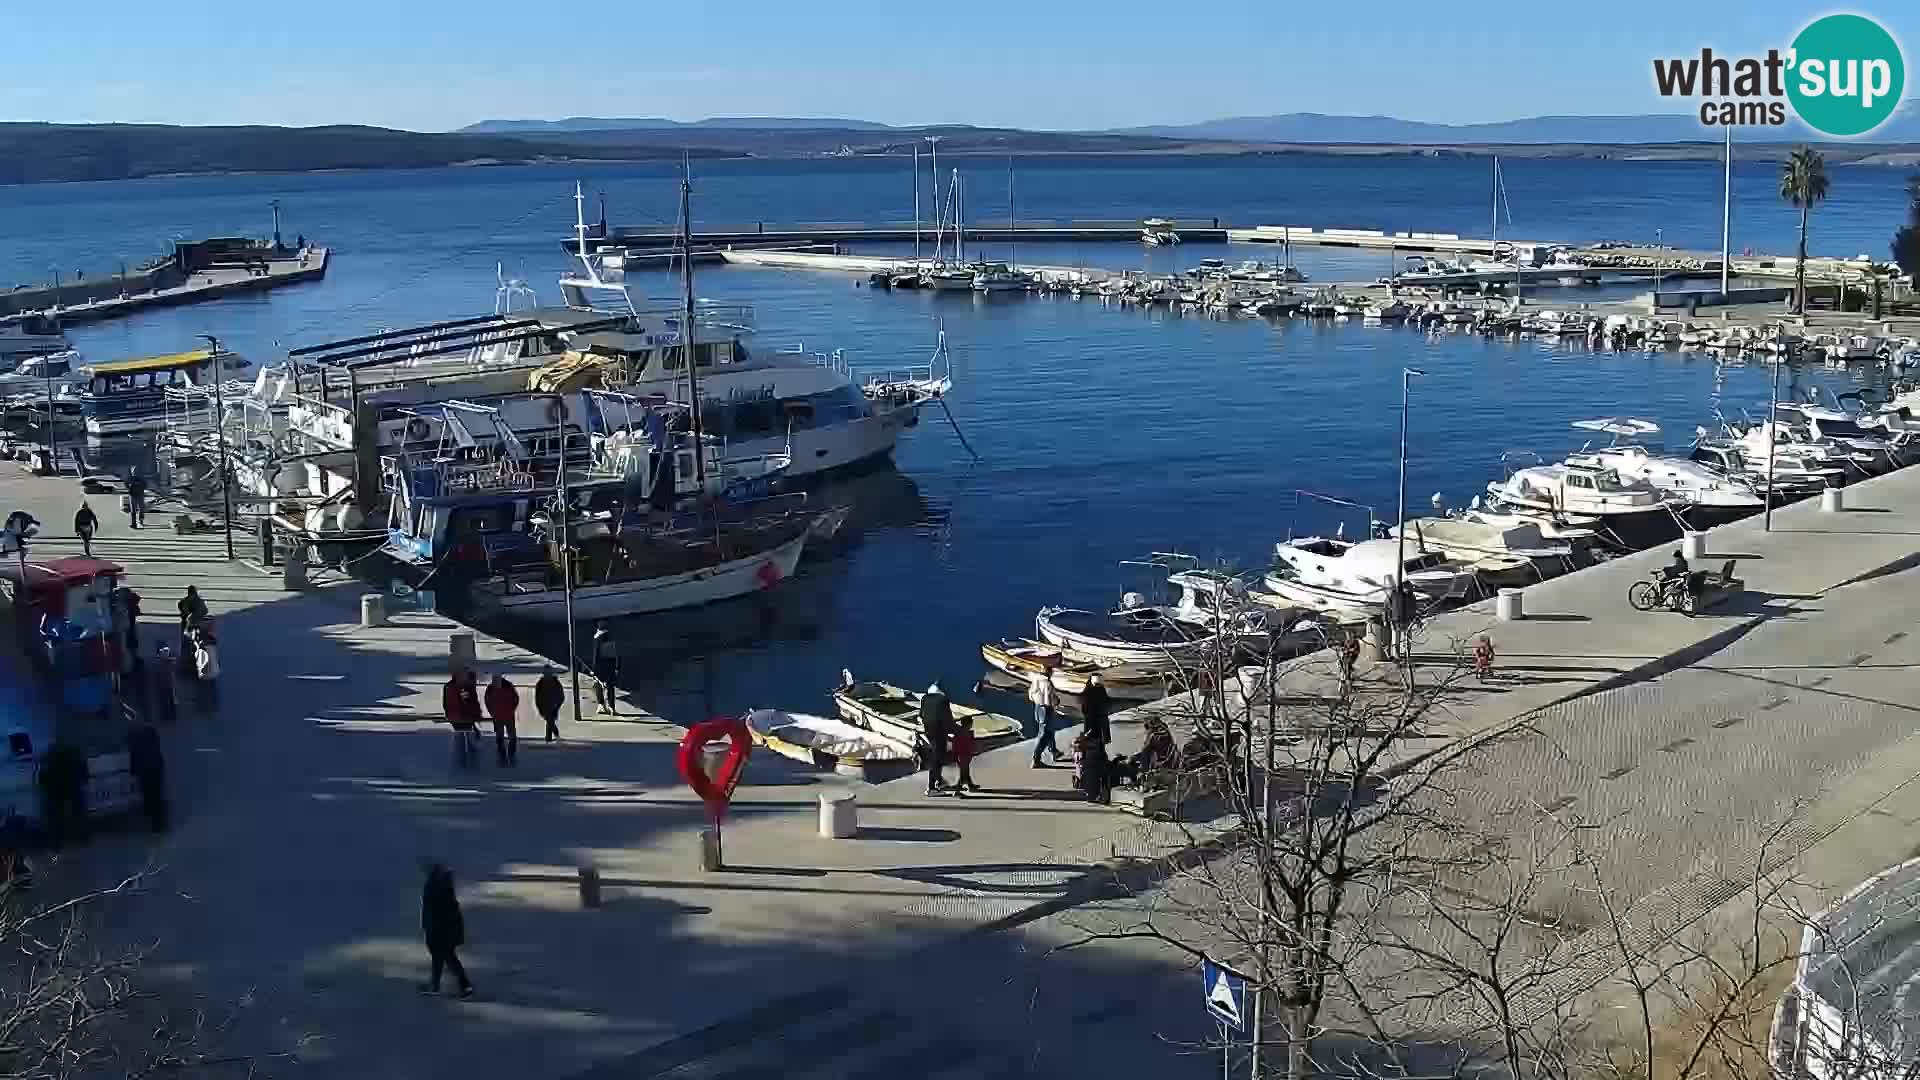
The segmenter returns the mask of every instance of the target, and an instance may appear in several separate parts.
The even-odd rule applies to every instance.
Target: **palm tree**
[[[1798,257],[1796,263],[1794,312],[1805,314],[1805,264],[1807,256],[1807,237],[1809,213],[1812,207],[1829,195],[1829,181],[1824,168],[1824,157],[1818,152],[1804,145],[1793,150],[1782,167],[1779,189],[1780,197],[1800,210]]]

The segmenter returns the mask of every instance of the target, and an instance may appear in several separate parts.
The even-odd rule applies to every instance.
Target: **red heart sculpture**
[[[743,718],[713,718],[695,725],[685,735],[679,749],[678,763],[681,774],[689,786],[707,805],[710,815],[717,824],[723,817],[753,747],[750,730]],[[730,743],[729,750],[716,776],[706,776],[703,750],[707,744],[724,738]]]

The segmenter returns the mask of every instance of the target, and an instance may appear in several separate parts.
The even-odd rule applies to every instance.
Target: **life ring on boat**
[[[410,441],[423,441],[429,437],[431,429],[427,421],[422,417],[415,416],[407,421],[404,431],[406,438]]]
[[[557,399],[549,402],[547,410],[547,417],[550,422],[557,425],[565,420],[567,412],[564,403]]]

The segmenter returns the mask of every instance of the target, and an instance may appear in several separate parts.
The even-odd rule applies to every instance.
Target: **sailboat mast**
[[[1723,233],[1720,287],[1723,304],[1729,296],[1730,258],[1730,216],[1731,194],[1731,167],[1733,158],[1732,125],[1726,125],[1725,162],[1725,169],[1723,181]]]
[[[1499,232],[1499,204],[1500,170],[1499,159],[1496,154],[1493,158],[1492,208],[1492,243],[1497,247]]]
[[[704,492],[706,476],[702,421],[702,402],[698,387],[690,207],[691,181],[690,160],[687,160],[681,188],[681,209],[683,265],[682,358],[687,374],[696,481],[700,491]]]
[[[921,221],[920,208],[920,186],[918,176],[918,165],[919,161],[918,144],[913,145],[913,171],[914,245],[914,263],[917,268],[920,261],[920,225]]]
[[[954,174],[955,245],[956,261],[965,266],[963,219],[964,205],[964,186],[955,167]]]
[[[1015,181],[1012,156],[1008,156],[1008,180],[1010,263],[1017,267],[1017,219],[1015,197]]]

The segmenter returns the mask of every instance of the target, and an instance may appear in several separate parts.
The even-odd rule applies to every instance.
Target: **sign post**
[[[1230,1076],[1232,1033],[1245,1033],[1246,976],[1208,959],[1202,959],[1203,1005],[1209,1015],[1221,1024],[1223,1051],[1222,1072],[1223,1078]]]

